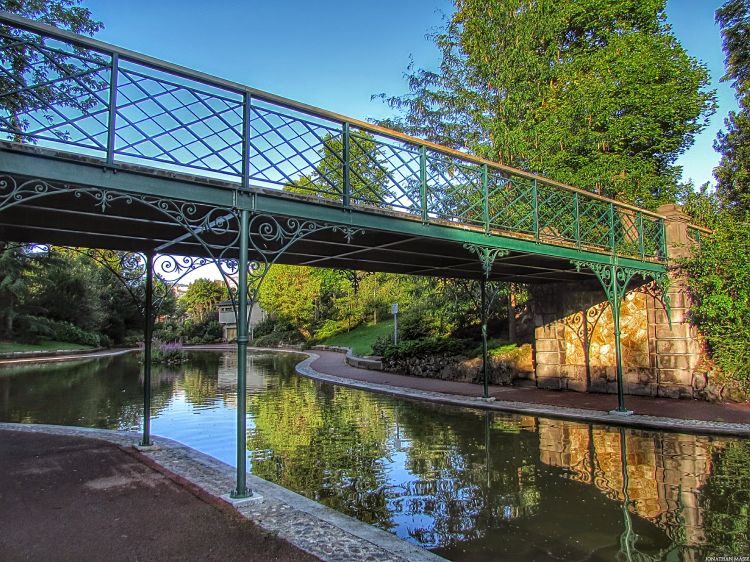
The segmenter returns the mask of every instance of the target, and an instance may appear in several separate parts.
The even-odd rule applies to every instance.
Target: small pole
[[[391,306],[391,311],[393,315],[394,319],[394,332],[393,337],[394,345],[398,345],[398,303],[393,303]]]
[[[481,292],[481,322],[482,344],[482,361],[483,383],[483,398],[489,398],[488,385],[488,353],[487,330],[486,292],[486,278],[482,278],[480,282]]]
[[[237,499],[249,497],[253,494],[246,484],[247,458],[246,413],[246,383],[248,335],[248,274],[249,212],[243,208],[240,219],[240,235],[238,291],[237,330],[238,364],[237,371],[237,407],[236,460],[237,464],[236,487],[230,494],[231,497]]]
[[[427,159],[426,148],[423,144],[419,150],[420,172],[420,204],[422,223],[428,223],[427,197]]]
[[[143,411],[143,432],[140,446],[147,447],[152,445],[150,436],[151,408],[151,368],[153,319],[153,258],[154,256],[153,251],[148,251],[146,255],[146,279],[144,313],[144,368]]]

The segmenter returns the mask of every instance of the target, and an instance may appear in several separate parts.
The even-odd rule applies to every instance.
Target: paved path
[[[482,385],[414,377],[356,368],[346,365],[343,354],[325,351],[315,351],[320,357],[310,364],[315,370],[331,375],[375,383],[434,392],[476,397],[482,395]],[[750,423],[750,404],[713,403],[695,400],[681,400],[627,395],[625,399],[627,408],[637,414],[685,419],[721,421],[735,423]],[[602,411],[607,412],[617,407],[617,395],[608,394],[545,390],[532,387],[508,387],[490,385],[490,395],[498,400]]]
[[[282,539],[268,534],[230,508],[221,508],[200,498],[141,461],[138,454],[131,454],[109,442],[77,436],[64,436],[25,431],[1,431],[0,436],[0,559],[4,561],[39,560],[70,561],[136,561],[140,560],[209,561],[258,561],[311,562],[319,560]]]
[[[4,358],[0,359],[0,366],[7,366],[53,362],[94,359],[102,357],[119,355],[136,351],[136,349],[110,349],[98,352],[89,352],[84,350],[76,352],[74,351],[68,354],[52,355],[46,355],[12,358]]]
[[[309,359],[298,365],[297,370],[300,374],[341,384],[417,399],[524,414],[537,415],[643,428],[743,436],[750,437],[750,404],[712,403],[694,400],[681,400],[633,396],[626,396],[626,405],[635,415],[625,416],[609,413],[616,405],[616,395],[495,386],[490,386],[490,394],[495,401],[481,400],[481,385],[406,376],[351,367],[345,363],[344,354],[326,351],[316,351]]]

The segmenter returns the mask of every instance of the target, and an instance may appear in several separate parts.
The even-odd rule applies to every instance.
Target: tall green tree
[[[15,321],[19,314],[20,309],[28,295],[29,291],[28,273],[30,268],[29,261],[23,246],[16,244],[4,242],[0,242],[0,318],[2,322],[0,326],[0,332],[4,333],[6,337],[13,337]]]
[[[205,321],[218,311],[218,303],[228,298],[228,293],[226,288],[222,281],[203,278],[199,278],[192,282],[188,287],[186,291],[180,298],[178,302],[196,321],[201,322]]]
[[[613,196],[651,207],[675,198],[680,171],[675,162],[705,125],[716,104],[706,68],[684,51],[666,23],[664,0],[456,0],[456,10],[443,30],[432,36],[442,55],[439,71],[409,68],[409,95],[383,98],[404,115],[387,124],[459,149],[464,149],[503,164],[518,167],[609,196]]]
[[[716,13],[716,20],[722,31],[726,71],[722,80],[731,81],[736,94],[739,106],[739,112],[730,112],[724,122],[726,131],[720,132],[714,146],[721,155],[720,165],[713,171],[717,181],[717,192],[726,208],[739,215],[745,215],[750,212],[750,0],[728,0]]]

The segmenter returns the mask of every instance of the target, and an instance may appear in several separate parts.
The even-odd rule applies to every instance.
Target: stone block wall
[[[611,393],[617,392],[616,364],[612,310],[598,281],[588,280],[576,283],[561,283],[532,289],[533,314],[535,329],[535,370],[537,386],[544,388]],[[690,304],[685,282],[674,268],[670,274],[669,296],[671,321],[661,301],[645,286],[631,288],[624,298],[621,309],[621,344],[625,393],[676,398],[706,398],[706,376],[696,374],[702,359],[703,345],[696,329],[689,323],[688,314]],[[687,234],[688,219],[676,205],[666,205],[659,210],[666,218],[669,259],[684,257],[691,252],[691,242]]]

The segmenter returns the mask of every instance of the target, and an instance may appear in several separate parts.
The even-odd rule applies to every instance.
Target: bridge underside
[[[496,257],[488,279],[522,283],[570,282],[594,277],[588,269],[577,271],[571,260],[583,259],[603,263],[611,261],[609,255],[508,237],[488,235],[481,230],[429,224],[382,209],[346,210],[328,202],[277,190],[238,190],[236,185],[175,174],[120,165],[115,169],[103,167],[100,160],[80,157],[60,159],[60,154],[37,148],[16,151],[0,150],[0,179],[9,183],[0,187],[0,196],[13,197],[13,192],[21,193],[20,200],[0,212],[0,240],[42,243],[130,251],[154,250],[158,253],[211,258],[207,248],[224,248],[222,258],[238,259],[237,222],[223,219],[242,209],[276,219],[282,225],[289,220],[312,221],[357,229],[351,240],[332,229],[316,231],[296,241],[279,256],[276,262],[285,264],[454,278],[479,279],[485,276],[481,261],[464,244],[483,245],[499,248],[508,254]],[[182,209],[187,219],[206,217],[189,225],[165,214],[159,204]],[[250,253],[250,260],[261,257]],[[638,263],[641,268],[650,264]]]

